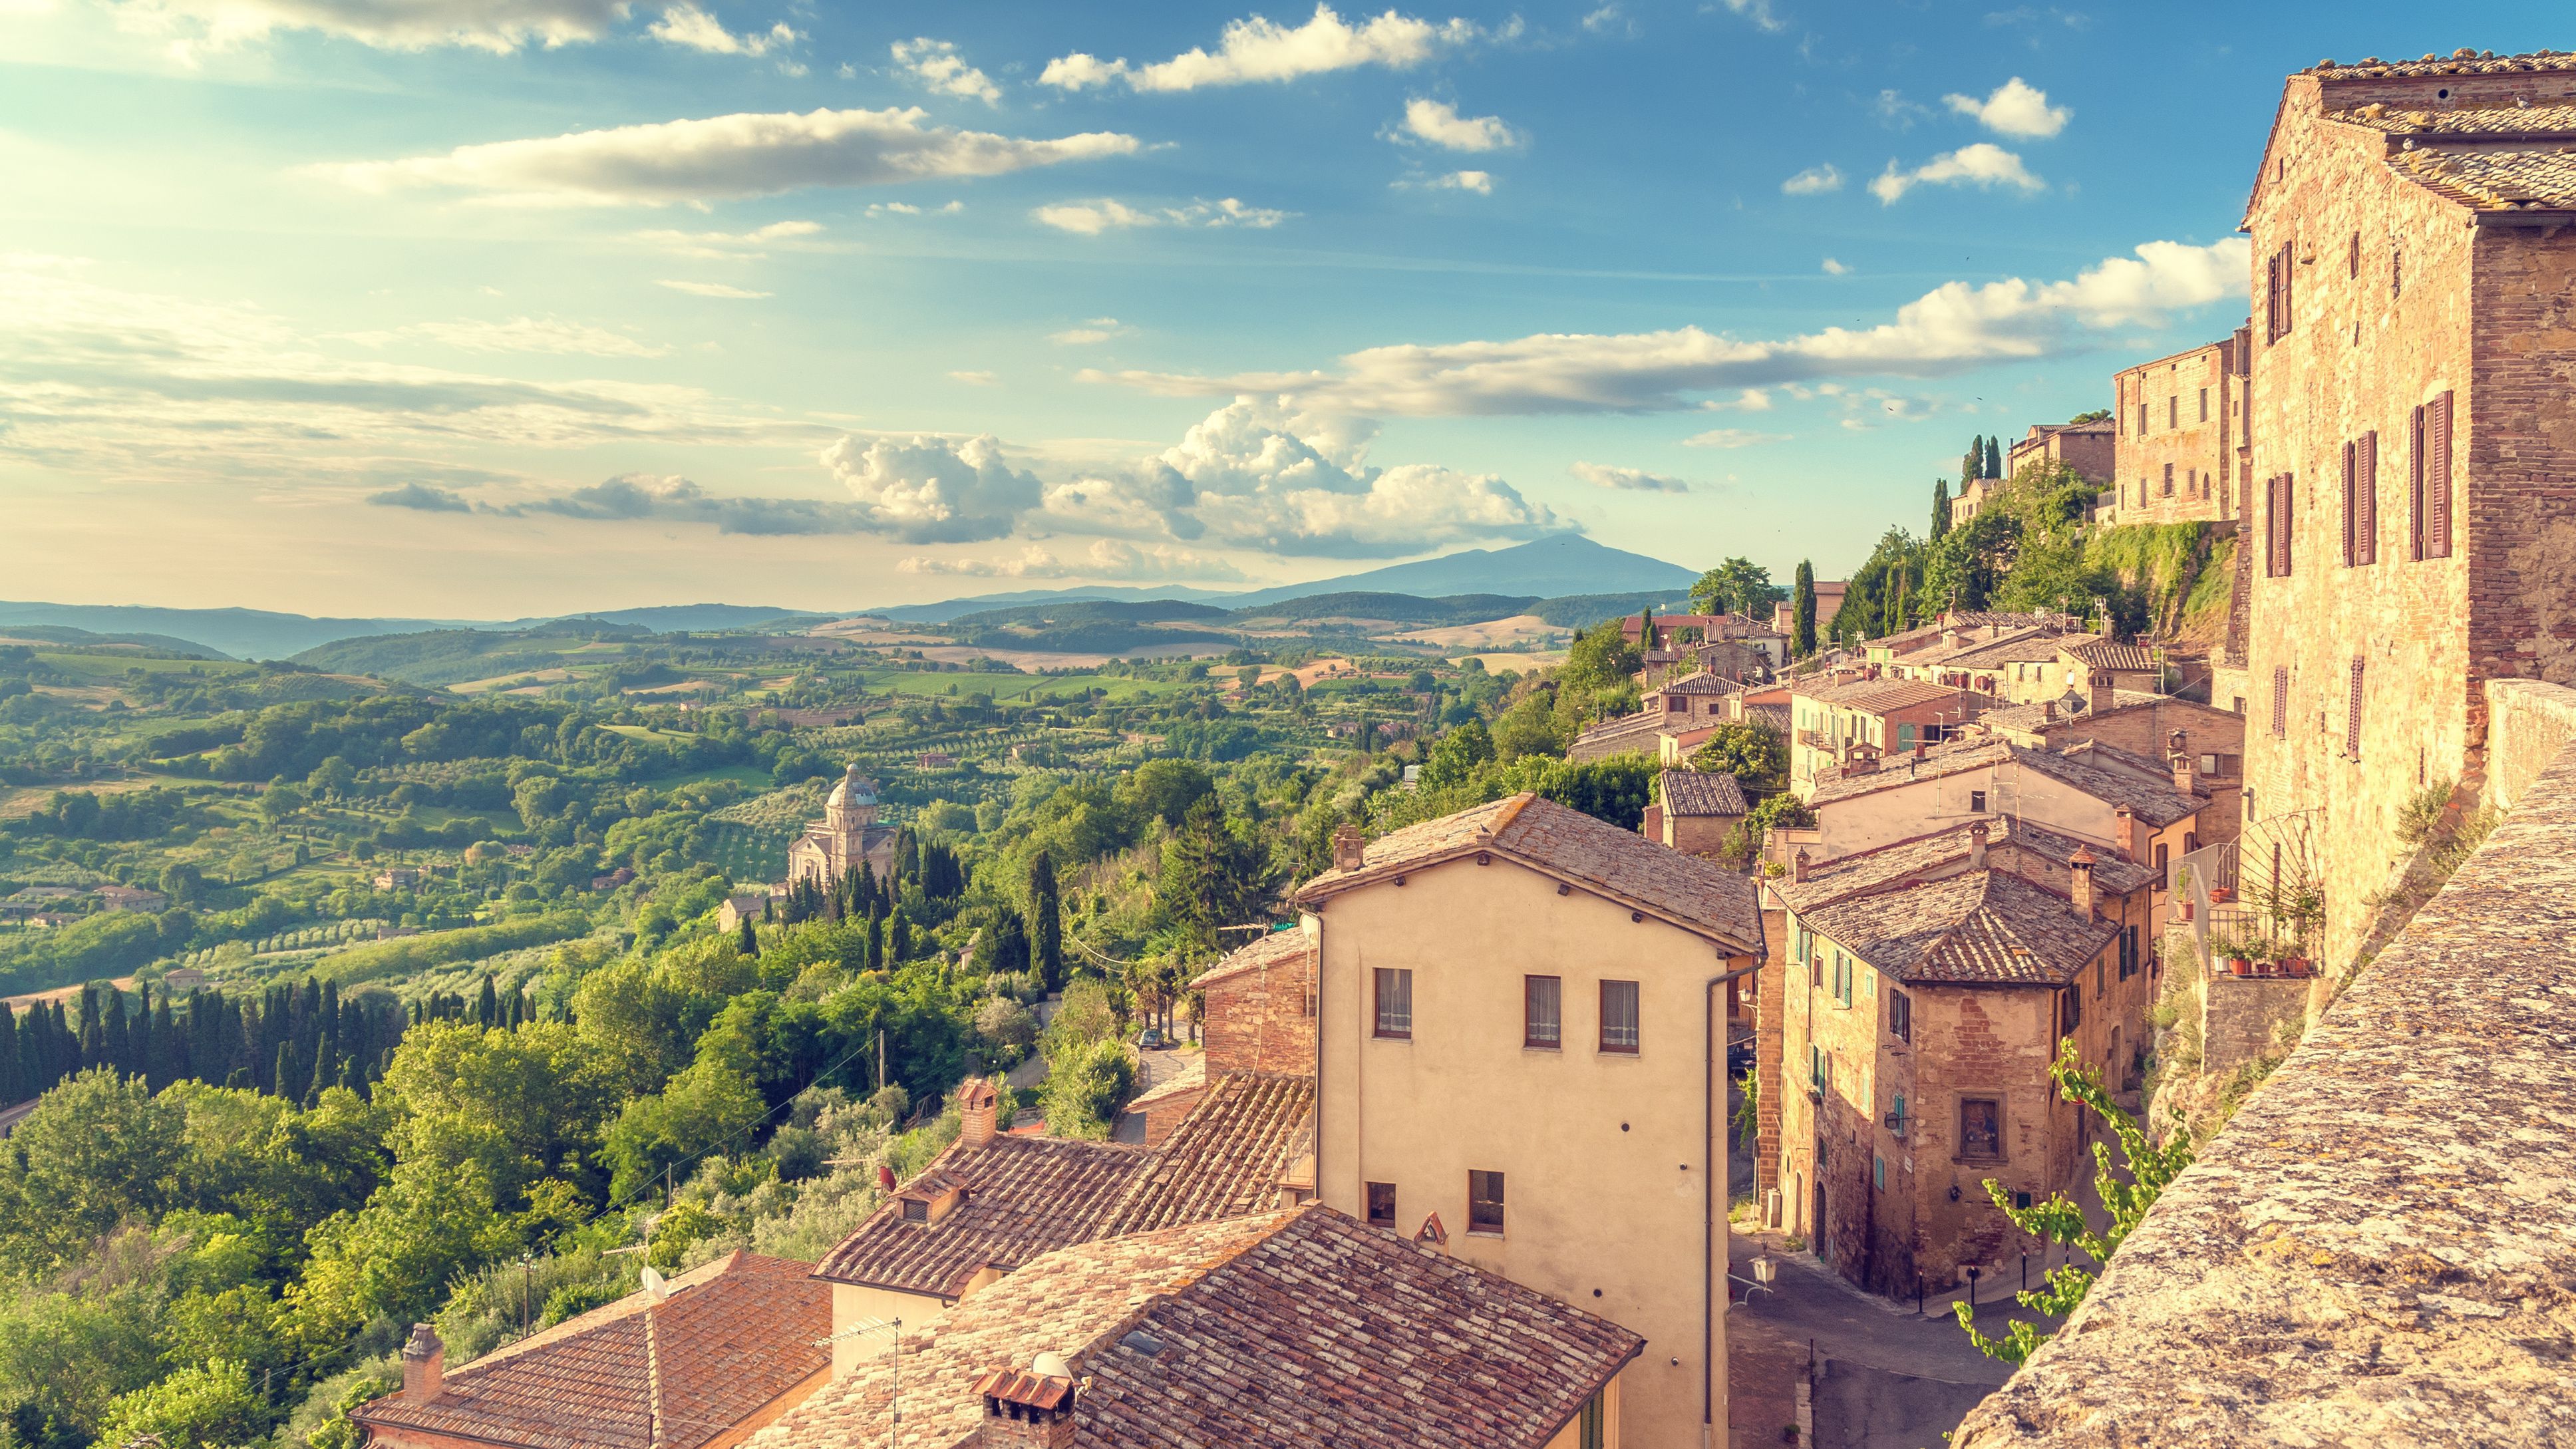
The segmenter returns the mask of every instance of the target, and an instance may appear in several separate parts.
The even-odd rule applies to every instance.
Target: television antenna
[[[888,1336],[885,1356],[889,1362],[889,1397],[890,1413],[888,1447],[894,1449],[898,1444],[902,1417],[899,1394],[899,1368],[901,1319],[866,1318],[859,1320],[821,1340],[816,1341],[816,1346],[830,1346],[842,1340],[872,1337],[881,1334]]]

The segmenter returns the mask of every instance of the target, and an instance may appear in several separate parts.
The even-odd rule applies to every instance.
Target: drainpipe
[[[1713,1271],[1725,1246],[1717,1237],[1714,1198],[1716,1181],[1731,1174],[1731,1163],[1721,1153],[1703,1177],[1703,1449],[1713,1449],[1713,1382],[1724,1366],[1716,1361],[1716,1312]],[[1704,986],[1705,1042],[1713,1043],[1714,1058],[1704,1079],[1703,1140],[1714,1148],[1717,1142],[1715,1124],[1721,1082],[1729,1080],[1725,1072],[1727,1043],[1719,1021],[1718,990],[1726,983],[1755,975],[1762,967],[1759,953],[1754,964],[1726,971],[1707,979]]]

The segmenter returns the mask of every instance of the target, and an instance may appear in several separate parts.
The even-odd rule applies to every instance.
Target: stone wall
[[[2306,1012],[2312,985],[2309,979],[2259,978],[2220,975],[2204,982],[2202,994],[2202,1075],[2215,1076],[2274,1052],[2277,1029],[2282,1022],[2296,1020]]]
[[[1207,1069],[1211,1077],[1237,1071],[1311,1075],[1316,1063],[1316,1023],[1311,1010],[1314,977],[1312,953],[1301,953],[1265,970],[1248,971],[1205,988],[1202,1030]]]
[[[2489,839],[2354,982],[2148,1214],[2056,1337],[1961,1424],[1955,1449],[2136,1445],[2561,1445],[2575,1440],[2576,1226],[2576,960],[2576,748],[2563,747]],[[2576,693],[2560,690],[2546,708],[2513,709],[2516,723],[2576,715]]]
[[[2508,810],[2519,804],[2530,785],[2556,758],[2562,746],[2576,735],[2576,693],[2559,686],[2524,680],[2488,680],[2484,690],[2490,712],[2484,802]]]
[[[2226,520],[2233,509],[2222,504],[2221,483],[2235,454],[2228,379],[2231,338],[2122,371],[2114,378],[2114,418],[2118,425],[2112,490],[2118,503],[2101,521],[2117,525]]]

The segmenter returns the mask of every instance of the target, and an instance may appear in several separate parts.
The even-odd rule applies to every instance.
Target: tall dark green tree
[[[746,914],[739,922],[737,949],[743,956],[754,957],[759,955],[758,942],[752,919]]]
[[[1051,854],[1041,849],[1030,859],[1027,880],[1027,933],[1032,967],[1040,972],[1048,991],[1059,990],[1064,983],[1064,970],[1061,893]]]
[[[1792,657],[1803,658],[1817,651],[1817,599],[1812,561],[1801,560],[1796,569],[1793,588],[1793,614],[1790,646]]]
[[[2003,477],[2003,458],[1999,436],[1989,436],[1985,446],[1985,476],[1998,479]]]
[[[1961,468],[1962,492],[1967,485],[1983,475],[1984,443],[1982,436],[1972,436],[1971,443],[1963,456]]]
[[[1212,952],[1220,946],[1222,926],[1248,923],[1266,902],[1272,880],[1266,850],[1234,831],[1215,797],[1209,795],[1192,806],[1179,831],[1166,843],[1156,902],[1165,917],[1194,937],[1201,948]]]
[[[1950,525],[1951,501],[1947,479],[1936,479],[1932,509],[1930,538],[1936,540],[1948,531]]]

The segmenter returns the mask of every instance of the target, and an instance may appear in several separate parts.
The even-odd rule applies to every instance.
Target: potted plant
[[[2266,943],[2252,933],[2240,931],[2224,934],[2213,940],[2210,947],[2213,957],[2225,960],[2230,975],[2240,977],[2253,976],[2256,962],[2268,954]]]

